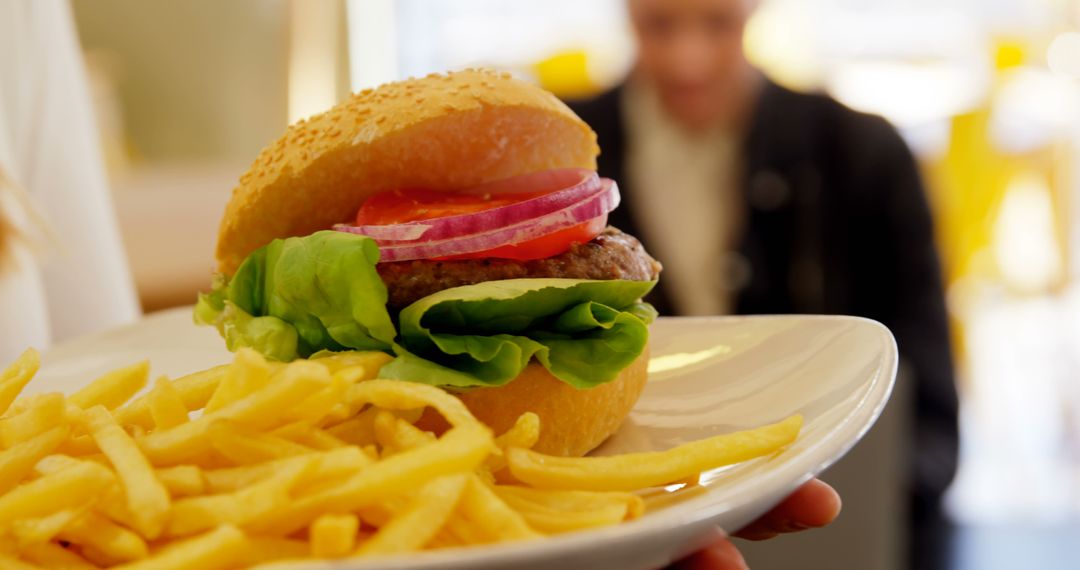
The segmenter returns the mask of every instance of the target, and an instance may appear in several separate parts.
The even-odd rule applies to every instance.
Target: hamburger
[[[607,214],[619,204],[618,185],[596,175],[597,135],[554,95],[504,74],[472,70],[392,83],[359,93],[326,112],[290,126],[284,136],[263,150],[233,191],[220,226],[216,252],[217,270],[210,293],[201,294],[194,313],[197,322],[216,326],[231,350],[249,346],[276,361],[318,356],[322,351],[381,350],[394,357],[380,372],[383,377],[438,385],[456,394],[478,418],[500,434],[524,412],[538,413],[542,426],[539,452],[581,456],[616,430],[645,387],[649,324],[657,312],[641,300],[657,282],[661,267],[633,237],[606,225]]]

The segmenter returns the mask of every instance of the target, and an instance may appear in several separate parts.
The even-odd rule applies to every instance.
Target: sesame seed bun
[[[556,168],[596,168],[596,134],[553,94],[504,74],[470,70],[392,83],[356,94],[328,111],[292,125],[282,137],[263,150],[235,188],[220,226],[216,255],[219,271],[230,276],[250,253],[277,238],[307,235],[353,219],[363,202],[375,193],[401,188],[453,190],[513,176]],[[499,388],[477,388],[459,395],[475,415],[499,434],[509,428],[521,414],[531,410],[541,417],[540,451],[561,455],[583,455],[614,432],[634,405],[646,382],[647,350],[615,380],[590,390],[578,390],[556,379],[540,365],[532,362],[515,380]],[[438,428],[441,418],[425,416],[424,425]]]
[[[535,171],[565,167],[596,168],[596,134],[554,95],[528,83],[489,71],[470,70],[392,83],[358,93],[328,111],[292,125],[281,138],[263,150],[234,190],[220,226],[216,255],[219,271],[230,275],[251,252],[277,238],[306,235],[352,219],[367,196],[386,190],[413,187],[452,190]]]

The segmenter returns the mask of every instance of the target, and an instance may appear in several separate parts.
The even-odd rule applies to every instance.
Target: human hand
[[[734,536],[750,540],[765,540],[780,534],[825,526],[835,519],[841,508],[841,499],[834,489],[820,480],[813,479],[798,489],[765,515],[734,534]],[[705,548],[670,566],[667,570],[746,570],[748,567],[735,545],[717,528],[715,538]]]

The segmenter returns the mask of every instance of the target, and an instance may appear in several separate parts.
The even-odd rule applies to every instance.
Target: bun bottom
[[[457,395],[477,418],[488,426],[498,435],[512,427],[520,415],[532,411],[540,417],[540,438],[533,449],[546,454],[561,456],[580,456],[595,448],[617,430],[638,399],[647,381],[648,345],[642,354],[614,380],[591,389],[577,389],[557,379],[538,363],[530,363],[517,378],[503,386],[490,388],[477,388]],[[448,427],[440,415],[428,409],[417,425],[422,428],[440,433]]]

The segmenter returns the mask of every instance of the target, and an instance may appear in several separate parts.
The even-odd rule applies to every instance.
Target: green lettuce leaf
[[[397,333],[385,307],[387,291],[375,268],[379,254],[377,245],[369,238],[341,232],[323,231],[308,236],[274,241],[250,255],[241,265],[231,280],[218,277],[210,294],[201,295],[195,310],[196,323],[216,325],[231,351],[249,345],[272,359],[285,360],[308,356],[320,350],[389,350]]]
[[[250,346],[269,358],[286,361],[326,350],[383,350],[397,355],[381,372],[386,377],[457,388],[502,385],[514,378],[534,358],[558,378],[578,388],[589,388],[611,380],[640,355],[648,339],[647,324],[656,317],[655,309],[639,300],[654,286],[654,282],[547,279],[501,280],[445,290],[419,300],[400,312],[398,331],[386,309],[387,291],[375,268],[379,253],[376,243],[367,237],[325,230],[308,236],[274,241],[248,256],[231,279],[218,275],[211,292],[201,295],[195,309],[195,322],[216,326],[231,351]]]
[[[638,301],[654,286],[653,282],[552,279],[518,279],[488,282],[445,290],[417,301],[402,311],[399,320],[400,337],[393,350],[399,357],[382,369],[382,376],[444,386],[462,387],[502,385],[515,378],[533,357],[559,379],[578,388],[589,388],[609,381],[641,354],[648,338],[647,324],[656,316],[654,308]]]

